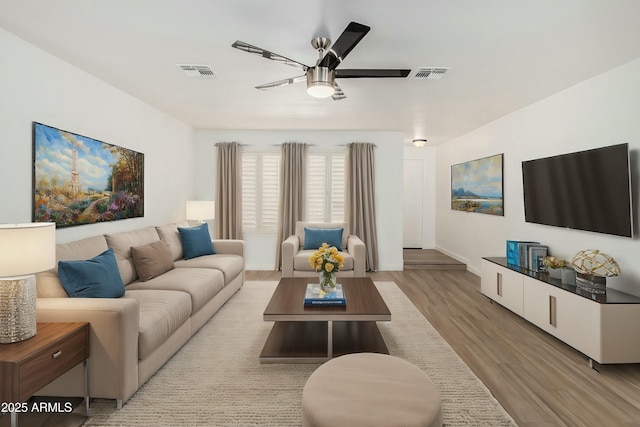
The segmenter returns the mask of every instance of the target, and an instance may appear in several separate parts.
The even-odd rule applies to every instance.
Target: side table
[[[0,344],[0,403],[3,407],[1,411],[11,411],[11,427],[17,427],[17,417],[19,412],[28,412],[29,406],[24,403],[36,392],[77,365],[82,362],[84,369],[84,398],[86,414],[89,415],[88,376],[89,340],[89,322],[47,322],[37,324],[37,334],[33,337],[24,341],[8,344]]]

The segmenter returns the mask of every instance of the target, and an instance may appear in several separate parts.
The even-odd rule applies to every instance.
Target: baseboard
[[[472,266],[472,265],[467,258],[446,249],[437,245],[435,249],[465,264],[468,271],[478,276],[482,275],[481,274],[480,270]]]
[[[467,265],[469,265],[469,260],[466,258],[456,253],[450,251],[442,247],[436,245],[434,249],[435,249],[454,259]]]

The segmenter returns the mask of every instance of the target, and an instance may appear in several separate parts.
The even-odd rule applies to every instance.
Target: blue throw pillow
[[[205,255],[210,255],[215,254],[215,252],[208,229],[208,225],[205,223],[199,226],[190,228],[178,228],[179,233],[182,240],[183,247],[184,259],[189,259]]]
[[[113,250],[111,248],[101,254],[89,260],[67,261],[60,261],[58,264],[58,275],[63,286],[69,297],[94,298],[114,298],[121,297],[125,292],[124,284],[120,275],[118,267]]]
[[[309,228],[305,227],[305,235],[303,249],[318,249],[323,243],[327,243],[330,246],[335,246],[337,250],[342,251],[342,242],[343,228]]]

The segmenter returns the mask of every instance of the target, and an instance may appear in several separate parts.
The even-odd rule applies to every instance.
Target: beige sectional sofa
[[[69,298],[57,276],[57,269],[38,274],[37,321],[42,322],[85,321],[91,323],[89,372],[89,395],[93,398],[116,399],[119,408],[174,354],[189,340],[244,283],[243,241],[237,240],[212,240],[216,254],[183,260],[183,247],[177,227],[190,227],[186,222],[98,236],[57,245],[57,261],[85,260],[96,256],[111,248],[114,253],[125,288],[125,294],[118,298]],[[132,254],[131,247],[143,247],[162,240],[170,250],[174,268],[146,281],[140,280]],[[83,396],[82,370],[76,367],[37,394],[56,396]]]

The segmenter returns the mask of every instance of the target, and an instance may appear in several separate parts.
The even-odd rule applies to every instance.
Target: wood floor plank
[[[407,296],[493,394],[519,425],[529,427],[554,426],[640,426],[640,364],[614,365],[602,365],[599,373],[589,367],[587,357],[501,306],[491,302],[480,293],[480,278],[464,270],[427,270],[367,273],[375,281],[394,281]],[[247,280],[279,280],[279,272],[247,272]]]

